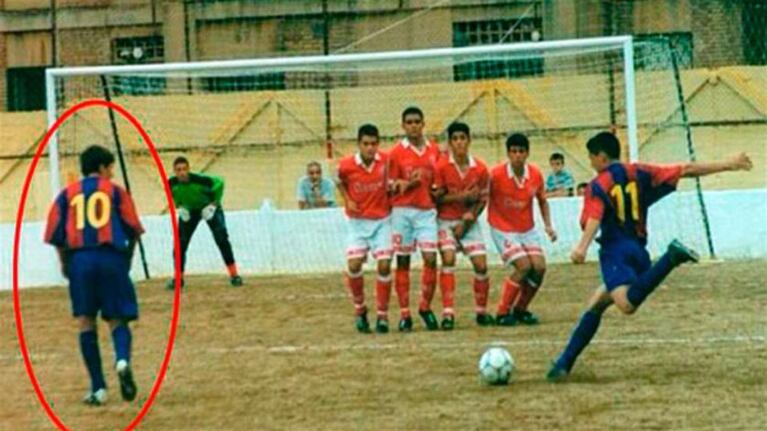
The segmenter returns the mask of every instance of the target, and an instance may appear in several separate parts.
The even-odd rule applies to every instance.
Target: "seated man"
[[[321,165],[317,161],[312,161],[307,166],[307,175],[302,177],[298,182],[297,189],[297,199],[300,210],[309,209],[331,207],[336,206],[335,191],[335,185],[333,181],[327,178],[323,178]]]
[[[552,153],[549,160],[552,171],[547,177],[545,191],[546,189],[546,197],[560,197],[573,196],[575,183],[574,179],[571,173],[564,168],[565,162],[564,154],[559,153]]]

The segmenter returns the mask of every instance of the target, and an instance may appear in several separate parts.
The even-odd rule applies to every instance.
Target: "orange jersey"
[[[435,205],[430,194],[434,178],[435,167],[440,157],[440,150],[438,144],[428,140],[420,153],[405,137],[398,142],[389,154],[389,180],[409,180],[414,172],[420,172],[420,181],[418,185],[401,194],[397,194],[392,197],[392,205],[396,207],[413,207],[421,209],[434,209]]]
[[[534,164],[526,164],[524,174],[521,179],[514,176],[510,163],[503,163],[493,168],[490,175],[490,192],[488,214],[488,222],[494,228],[503,232],[525,233],[534,227],[533,208],[533,197],[537,198],[539,202],[545,202],[544,179],[539,169]]]
[[[434,184],[437,188],[444,189],[446,194],[451,194],[463,192],[472,188],[476,188],[486,194],[489,182],[489,172],[484,162],[469,155],[469,165],[466,172],[462,172],[451,154],[440,159],[436,167]],[[473,206],[468,206],[463,202],[452,202],[438,205],[438,218],[446,220],[456,220],[460,219],[464,213],[471,210]]]
[[[349,199],[356,204],[358,210],[352,211],[346,205],[346,213],[350,218],[371,219],[379,219],[387,217],[390,213],[390,205],[387,192],[386,156],[381,153],[377,153],[371,165],[366,167],[363,162],[361,157],[358,153],[344,158],[339,162],[337,176],[339,181],[346,191]]]

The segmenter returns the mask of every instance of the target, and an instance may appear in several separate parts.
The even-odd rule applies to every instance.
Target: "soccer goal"
[[[636,43],[628,36],[388,52],[183,63],[48,69],[46,76],[49,123],[68,107],[87,98],[107,98],[132,112],[148,130],[169,170],[172,159],[183,154],[191,161],[192,169],[220,176],[226,181],[224,204],[241,268],[255,272],[304,272],[336,269],[343,261],[343,217],[339,210],[295,212],[295,184],[309,161],[318,160],[325,166],[325,175],[331,177],[334,159],[354,151],[357,126],[367,122],[377,124],[383,135],[382,148],[387,149],[401,133],[400,114],[406,106],[417,105],[425,112],[426,134],[445,144],[445,130],[453,120],[470,124],[473,137],[472,152],[490,165],[505,161],[504,137],[513,132],[525,132],[531,139],[531,161],[548,172],[548,158],[553,151],[565,154],[566,166],[580,183],[593,178],[585,148],[586,139],[598,131],[612,130],[622,139],[625,160],[669,161],[690,159],[685,106],[680,105],[682,82],[669,46],[661,41]],[[143,214],[164,214],[167,206],[161,185],[143,141],[127,122],[102,110],[82,111],[61,128],[50,144],[50,187],[54,191],[77,174],[77,153],[94,141],[118,146],[126,161],[122,178],[128,178]],[[669,199],[653,217],[650,228],[658,248],[672,236],[680,236],[702,251],[708,249],[702,202],[693,189]],[[547,250],[553,260],[563,260],[579,234],[577,197],[553,202],[554,220],[562,239]],[[146,239],[149,254],[164,257],[154,273],[171,273],[169,225],[158,216],[159,228]],[[216,272],[221,265],[215,247],[206,245],[207,235],[190,249],[189,271]]]

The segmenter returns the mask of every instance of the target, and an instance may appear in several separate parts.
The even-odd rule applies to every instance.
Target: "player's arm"
[[[358,208],[357,204],[352,200],[348,191],[347,175],[339,166],[335,179],[336,188],[339,192],[343,199],[346,207],[350,212],[357,212]]]
[[[727,171],[751,170],[752,166],[752,162],[747,154],[743,152],[724,161],[706,162],[691,162],[683,164],[681,170],[681,177],[699,177]]]
[[[67,266],[66,239],[66,232],[65,228],[66,222],[65,218],[68,213],[64,210],[67,206],[66,195],[62,192],[54,201],[48,213],[46,228],[44,236],[44,241],[49,244],[53,245],[56,249],[57,255],[59,260],[62,273],[65,277],[68,277]]]
[[[572,262],[577,264],[584,263],[588,250],[588,249],[595,237],[600,225],[600,219],[588,218],[586,222],[579,241],[571,253],[571,258]]]
[[[557,238],[557,234],[553,227],[551,218],[550,207],[546,195],[546,193],[543,187],[540,187],[536,195],[539,205],[540,210],[544,223],[544,228],[547,235],[552,242],[555,242]]]

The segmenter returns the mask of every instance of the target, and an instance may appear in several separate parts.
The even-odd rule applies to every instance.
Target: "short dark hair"
[[[556,161],[558,160],[563,162],[564,164],[565,159],[564,155],[562,153],[556,152],[554,153],[552,153],[549,159],[549,161]]]
[[[587,184],[589,183],[583,182],[577,184],[576,189],[585,188],[589,185]]]
[[[589,139],[586,146],[590,154],[594,155],[598,155],[599,153],[603,153],[612,160],[616,160],[620,158],[620,142],[614,134],[610,132],[605,131],[597,134]]]
[[[190,164],[187,158],[183,157],[184,156],[180,156],[173,160],[173,167],[174,167],[180,164],[184,164],[188,165]]]
[[[98,173],[102,166],[107,167],[113,164],[115,160],[114,156],[110,150],[100,145],[91,145],[80,154],[80,162],[81,172],[83,176],[87,176],[93,173]]]
[[[402,114],[401,118],[404,123],[406,117],[409,115],[418,115],[423,121],[424,117],[423,111],[418,107],[416,106],[408,106],[402,113]]]
[[[367,123],[359,127],[357,135],[357,140],[360,141],[363,136],[370,136],[379,139],[380,137],[378,128],[374,124]]]
[[[322,171],[322,167],[320,163],[316,161],[311,161],[306,165],[307,170],[314,166],[320,169],[320,171]]]
[[[470,127],[466,123],[460,122],[454,122],[449,125],[447,130],[448,138],[449,140],[456,132],[462,132],[469,136],[470,136]]]
[[[520,133],[514,133],[507,138],[506,142],[506,146],[507,152],[511,150],[512,147],[520,147],[529,152],[529,140],[524,134]]]

